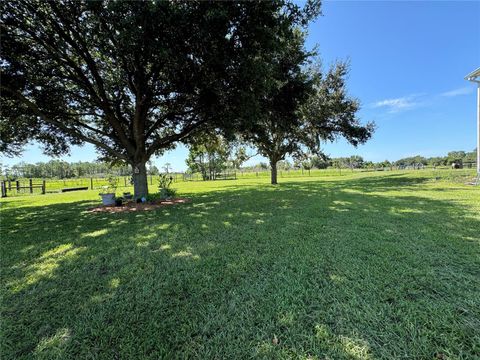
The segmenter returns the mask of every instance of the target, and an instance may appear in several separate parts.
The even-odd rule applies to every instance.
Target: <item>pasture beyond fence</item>
[[[1,180],[1,196],[5,197],[58,192],[76,190],[93,190],[108,186],[108,181],[106,177],[97,178],[91,177],[84,178],[56,179],[31,179]],[[380,171],[392,172],[421,171],[434,180],[445,180],[459,182],[466,182],[472,179],[475,175],[474,169],[452,169],[448,167],[440,168],[425,168],[415,170],[409,169],[394,169],[390,168],[372,169],[352,169],[338,168],[316,169],[302,169],[278,170],[278,178],[303,177],[314,177],[347,176],[353,173]],[[221,172],[212,177],[208,176],[206,177],[199,173],[186,173],[178,172],[169,174],[172,178],[172,182],[181,182],[211,180],[234,180],[238,179],[267,178],[271,177],[269,169],[255,169],[253,170],[241,170],[233,172]],[[127,188],[132,186],[131,177],[125,176],[118,176],[118,188]],[[158,186],[158,175],[148,175],[148,184],[151,191],[155,191],[156,186]]]

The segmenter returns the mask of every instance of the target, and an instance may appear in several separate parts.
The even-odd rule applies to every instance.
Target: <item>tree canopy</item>
[[[319,2],[309,1],[303,9],[288,1],[239,2],[167,1],[124,2],[120,1],[56,1],[22,0],[1,3],[2,52],[1,57],[1,93],[3,106],[0,121],[0,150],[5,154],[17,154],[28,141],[34,140],[43,144],[48,154],[57,155],[67,153],[71,144],[94,144],[104,160],[129,163],[134,170],[135,197],[142,197],[148,192],[145,165],[152,155],[161,153],[199,132],[220,129],[227,134],[240,127],[241,122],[256,121],[260,107],[257,102],[264,90],[268,57],[262,56],[280,45],[278,41],[319,13]]]
[[[264,114],[250,131],[246,131],[244,137],[256,147],[262,155],[269,159],[272,173],[271,184],[277,184],[277,171],[276,164],[290,154],[301,160],[308,153],[322,157],[321,142],[333,141],[339,137],[344,137],[354,146],[365,142],[372,136],[374,129],[373,122],[362,125],[356,115],[359,108],[359,102],[348,95],[346,87],[346,77],[349,66],[345,63],[339,62],[324,73],[317,67],[306,67],[308,60],[313,54],[305,52],[303,48],[303,42],[298,42],[295,49],[289,48],[279,55],[275,73],[278,77],[273,76],[277,81],[272,85],[271,90],[262,105]],[[296,56],[291,54],[292,50]]]

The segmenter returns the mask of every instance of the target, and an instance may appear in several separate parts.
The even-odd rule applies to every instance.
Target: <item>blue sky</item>
[[[355,148],[341,140],[324,146],[324,151],[333,157],[357,154],[371,161],[392,160],[412,155],[437,156],[452,150],[473,150],[476,145],[476,86],[464,80],[465,75],[480,66],[480,2],[437,1],[431,2],[351,1],[326,1],[323,6],[323,16],[310,26],[306,46],[310,48],[317,44],[325,67],[337,60],[349,59],[351,66],[348,84],[350,94],[358,98],[363,106],[358,116],[365,121],[374,120],[378,127],[373,139],[366,144]],[[169,161],[175,170],[185,170],[186,148],[180,147],[152,161],[159,167]],[[35,162],[49,160],[36,144],[30,144],[21,158],[1,158],[3,164],[12,164],[20,161]],[[96,157],[95,149],[88,145],[81,148],[73,148],[71,156],[62,158],[68,161],[93,161]],[[259,162],[261,158],[256,156],[249,163]]]

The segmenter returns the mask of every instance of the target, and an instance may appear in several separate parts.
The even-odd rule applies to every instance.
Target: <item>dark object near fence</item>
[[[84,186],[86,187],[78,187],[64,188],[60,191],[62,192],[78,191],[80,190],[88,190],[88,186]]]
[[[453,170],[454,169],[462,169],[463,167],[463,163],[460,161],[456,161],[451,164]]]
[[[115,206],[122,206],[123,204],[123,198],[121,197],[117,198],[115,198]]]
[[[46,182],[44,179],[41,184],[35,184],[33,183],[33,179],[29,179],[28,184],[28,186],[21,186],[21,182],[17,180],[15,183],[14,191],[15,189],[17,193],[23,190],[28,189],[31,194],[33,194],[33,190],[36,189],[41,189],[41,194],[45,194],[46,190]],[[7,197],[7,195],[8,191],[12,191],[11,181],[9,180],[5,180],[1,182],[1,197]]]
[[[196,180],[202,180],[206,181],[215,180],[235,180],[237,179],[236,172],[219,172],[221,173],[204,174],[200,176],[199,173],[192,174],[186,173],[183,174],[183,180],[185,181]]]

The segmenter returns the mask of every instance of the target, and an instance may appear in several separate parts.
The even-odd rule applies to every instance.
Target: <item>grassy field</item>
[[[468,186],[447,176],[432,176],[428,171],[359,173],[322,177],[283,178],[278,186],[269,186],[267,177],[229,181],[176,183],[179,195],[191,198],[191,203],[148,212],[115,214],[87,213],[87,209],[100,202],[96,191],[26,196],[1,200],[1,274],[2,282],[0,351],[2,359],[158,359],[162,358],[199,359],[478,359],[480,352],[480,187]]]
[[[61,179],[53,179],[49,178],[45,179],[46,183],[46,192],[58,192],[65,188],[82,187],[87,187],[99,190],[104,186],[109,185],[106,177],[93,176],[88,177]],[[278,176],[280,180],[284,178],[311,177],[322,177],[332,176],[336,177],[345,176],[350,176],[357,173],[368,172],[376,172],[376,170],[370,169],[347,169],[329,168],[327,169],[318,169],[304,170],[300,169],[284,170],[278,170]],[[428,178],[438,178],[460,182],[465,182],[473,176],[474,170],[469,168],[453,170],[449,167],[440,167],[436,169],[428,168],[417,170],[422,172],[422,176]],[[250,179],[270,179],[270,170],[254,171],[239,171],[229,170],[224,172],[230,179],[235,177],[239,180]],[[25,195],[30,196],[29,181],[27,177],[18,179],[20,190],[16,192],[16,181],[11,181],[8,187],[8,196],[21,196]],[[126,187],[130,187],[130,176],[117,176],[117,184],[119,189],[119,193]],[[158,185],[158,175],[149,175],[147,179],[149,185],[154,191]],[[32,179],[34,187],[33,193],[37,194],[41,193],[41,184],[44,179],[38,178]],[[175,182],[181,182],[185,181],[183,173],[170,173]],[[195,173],[190,175],[186,181],[202,181],[202,177],[200,173]],[[395,173],[409,172],[407,170],[395,170]],[[391,172],[389,168],[385,168],[385,172]]]

